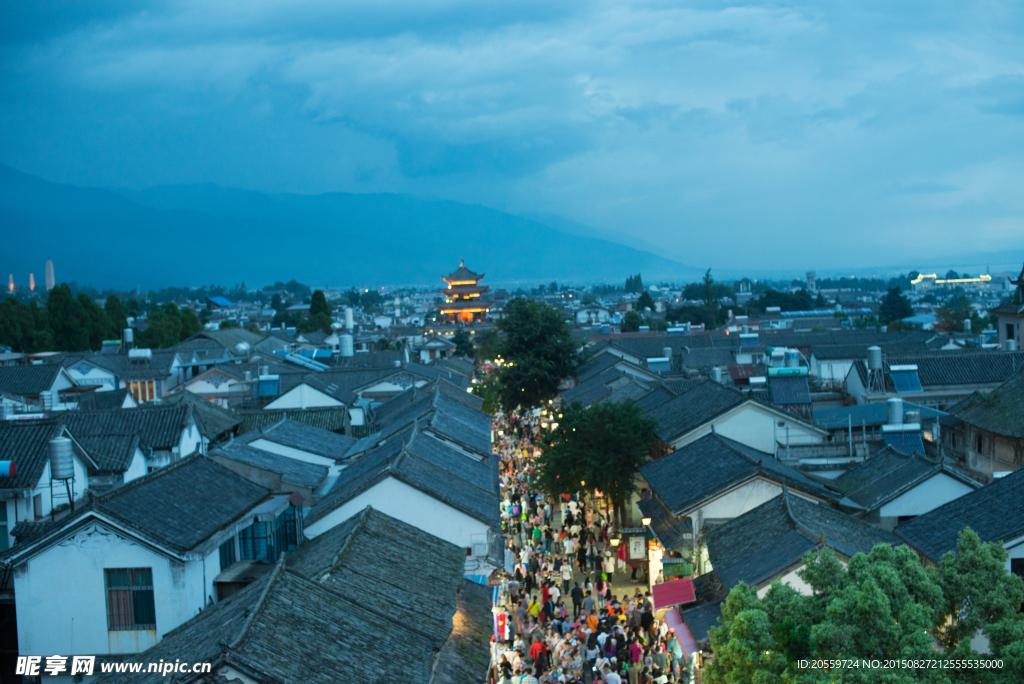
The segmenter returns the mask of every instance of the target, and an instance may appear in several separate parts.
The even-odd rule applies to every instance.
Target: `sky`
[[[0,6],[0,163],[58,182],[119,189],[202,182],[272,192],[397,192],[476,203],[524,215],[557,217],[629,239],[687,264],[739,268],[851,268],[1024,247],[1024,5],[1017,2],[902,2],[728,3],[372,0],[329,1],[34,2],[23,0]]]

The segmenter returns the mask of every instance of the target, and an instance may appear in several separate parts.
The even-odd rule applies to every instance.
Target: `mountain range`
[[[435,285],[463,259],[471,269],[487,274],[487,284],[511,286],[553,281],[582,283],[623,282],[629,274],[641,273],[649,283],[660,279],[682,281],[698,279],[700,271],[640,248],[586,234],[586,228],[573,223],[569,229],[477,205],[424,199],[398,194],[269,194],[206,184],[163,186],[141,191],[116,191],[58,184],[0,165],[0,274],[13,273],[17,283],[26,284],[31,271],[41,284],[46,258],[54,261],[57,281],[123,289],[246,282],[250,287],[293,279],[315,286]]]

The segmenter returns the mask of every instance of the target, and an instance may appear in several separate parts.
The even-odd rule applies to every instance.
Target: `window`
[[[275,523],[275,530],[277,546],[280,552],[288,551],[298,546],[303,536],[303,521],[301,510],[294,505],[290,505],[277,519]]]
[[[232,537],[219,546],[220,562],[220,568],[223,570],[231,566],[236,560],[236,556],[234,538]]]
[[[0,504],[0,551],[8,549],[9,545],[7,518],[7,502],[3,500]]]
[[[151,568],[137,568],[135,569],[105,569],[105,578],[107,597],[108,629],[112,631],[117,630],[131,630],[156,629],[154,595]]]
[[[1013,323],[1005,323],[1006,340],[1015,340],[1015,327]]]
[[[1012,558],[1011,561],[1011,573],[1020,577],[1024,580],[1024,558]]]
[[[34,517],[37,521],[43,517],[43,503],[41,494],[36,494],[33,498],[33,511]]]
[[[975,450],[980,454],[983,450],[983,438],[981,434],[976,435],[976,446]]]
[[[269,533],[268,524],[264,522],[254,522],[251,526],[239,532],[239,542],[240,558],[244,560],[261,560],[273,562],[277,559],[274,550],[273,539]]]

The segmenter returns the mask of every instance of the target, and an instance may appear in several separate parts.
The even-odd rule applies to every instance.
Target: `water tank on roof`
[[[719,367],[714,367],[712,370],[712,374],[713,380],[717,383],[722,383],[722,369]]]
[[[344,326],[341,322],[335,322],[330,325],[332,331],[336,331],[341,330]]]
[[[673,356],[672,349],[671,347],[664,347],[663,350],[663,356],[671,360],[672,356]]]
[[[1007,339],[1005,347],[1007,351],[1016,351],[1017,349],[1016,341],[1013,339]]]
[[[0,477],[10,478],[12,479],[16,477],[16,467],[14,461],[0,461]]]
[[[134,330],[131,328],[125,328],[123,331],[123,340],[126,345],[131,345],[134,341]]]
[[[788,349],[785,353],[785,367],[799,367],[799,362],[800,356],[797,350]]]
[[[882,369],[882,351],[880,347],[876,346],[872,346],[867,349],[868,356],[867,361],[869,370],[874,371]]]
[[[889,424],[894,425],[899,425],[903,424],[903,400],[900,398],[890,398],[888,401],[888,412]]]
[[[353,310],[351,307],[345,307],[344,312],[344,326],[346,329],[351,331],[354,327]]]
[[[250,346],[249,343],[243,341],[236,344],[234,348],[235,351],[238,356],[247,356],[250,350]]]
[[[49,458],[51,475],[51,479],[56,480],[67,480],[74,479],[74,462],[71,439],[63,436],[59,436],[49,441]]]
[[[130,361],[144,363],[152,360],[152,349],[146,348],[144,349],[133,349],[129,350],[128,355]]]
[[[340,336],[340,355],[343,357],[350,357],[354,356],[354,340],[352,335],[348,334],[344,334]]]

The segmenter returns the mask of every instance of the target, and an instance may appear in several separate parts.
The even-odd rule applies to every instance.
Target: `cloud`
[[[0,122],[7,134],[0,161],[48,178],[90,185],[134,186],[201,181],[273,191],[395,191],[483,203],[517,212],[551,214],[663,244],[670,255],[698,265],[720,261],[725,237],[735,267],[761,267],[771,251],[773,267],[798,268],[818,262],[864,265],[877,257],[870,245],[886,239],[909,256],[954,214],[960,230],[1002,244],[1020,223],[1020,201],[1003,193],[1021,182],[1019,121],[1024,63],[1015,31],[1022,10],[1010,2],[989,3],[985,8],[918,2],[899,4],[597,2],[583,5],[543,2],[262,2],[242,3],[177,2],[70,4],[55,12],[49,3],[7,3],[0,18]],[[981,192],[978,179],[999,190]]]

